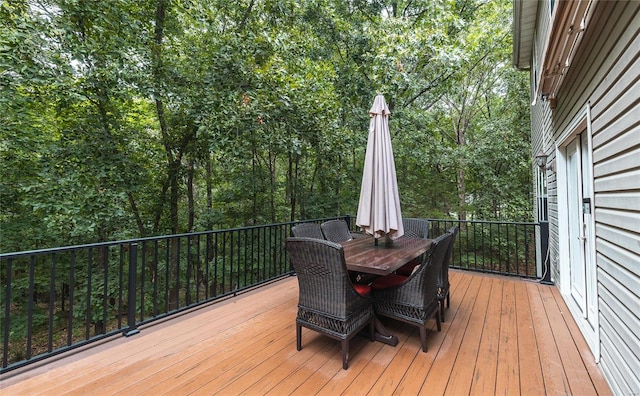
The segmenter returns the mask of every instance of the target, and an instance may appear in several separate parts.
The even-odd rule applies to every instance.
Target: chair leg
[[[427,353],[426,336],[426,327],[424,326],[419,326],[420,335],[422,348],[423,352]]]
[[[450,294],[451,293],[447,292],[447,308],[449,308],[450,304]]]
[[[441,331],[441,322],[440,315],[438,311],[436,311],[435,316],[436,321],[437,325],[437,330],[440,331]]]
[[[445,320],[444,312],[445,306],[445,302],[443,298],[439,303],[440,317],[441,322],[444,322]]]
[[[302,327],[300,324],[296,324],[296,341],[297,349],[299,352],[302,348],[302,342],[301,344],[302,336]]]
[[[343,369],[348,370],[349,341],[350,340],[346,339],[341,341],[342,347],[343,368]]]
[[[370,341],[373,342],[375,341],[375,323],[373,319],[372,319],[369,324]]]

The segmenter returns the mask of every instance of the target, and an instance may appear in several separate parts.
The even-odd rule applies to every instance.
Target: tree
[[[2,171],[1,250],[5,251],[346,214],[356,213],[367,136],[368,110],[376,93],[384,93],[392,111],[390,122],[404,214],[417,217],[466,216],[519,219],[529,207],[527,125],[521,121],[528,110],[521,89],[526,82],[509,68],[509,2],[472,0],[410,1],[265,0],[255,1],[202,0],[188,1],[155,0],[111,2],[36,0],[2,3],[1,62]]]

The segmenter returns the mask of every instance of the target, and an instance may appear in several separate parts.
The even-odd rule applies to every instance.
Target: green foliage
[[[526,76],[510,68],[510,1],[400,1],[388,2],[320,0],[291,1],[273,0],[231,2],[226,0],[178,1],[157,0],[106,2],[50,0],[2,3],[0,17],[0,169],[3,176],[0,186],[0,252],[345,214],[356,214],[370,109],[375,93],[384,93],[392,111],[391,127],[403,213],[415,217],[472,217],[482,219],[526,220],[531,214],[527,90]]]

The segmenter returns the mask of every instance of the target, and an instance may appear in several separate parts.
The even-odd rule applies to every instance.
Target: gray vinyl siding
[[[548,162],[554,161],[554,154],[551,148],[553,142],[551,141],[552,129],[551,109],[548,102],[537,98],[536,105],[531,107],[532,147],[532,156],[536,155],[540,150],[544,150],[548,155],[551,150],[551,155],[547,158]],[[550,5],[548,1],[538,3],[537,27],[533,45],[536,58],[532,57],[531,74],[531,86],[532,94],[531,101],[534,102],[534,95],[538,84],[542,83],[534,73],[538,73],[542,69],[541,58],[547,44],[547,33],[550,28],[551,18]],[[547,172],[546,178],[547,182],[547,200],[550,242],[558,239],[557,192],[556,178],[554,172]],[[552,280],[557,281],[560,275],[556,266],[558,254],[557,246],[550,244],[549,249],[549,259]]]
[[[593,147],[594,207],[596,242],[597,287],[599,310],[600,366],[615,394],[640,394],[640,134],[640,1],[598,3],[570,69],[567,73],[557,96],[557,107],[549,113],[547,103],[541,100],[532,109],[532,143],[541,145],[543,140],[554,144],[589,103],[590,109]],[[556,281],[564,274],[558,273],[558,219],[557,186],[553,171],[548,180],[551,263],[554,267],[551,273]],[[547,12],[539,14],[538,36],[549,31]],[[543,45],[544,39],[537,36],[536,44]],[[540,148],[535,146],[534,153]]]

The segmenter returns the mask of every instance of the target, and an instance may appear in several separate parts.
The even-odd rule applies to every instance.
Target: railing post
[[[550,257],[549,246],[549,221],[540,221],[540,237],[541,241],[540,246],[540,254],[543,270],[543,277],[540,283],[547,285],[552,285],[555,283],[551,279]]]
[[[137,289],[136,285],[137,273],[137,243],[130,243],[129,265],[128,268],[129,273],[128,280],[127,309],[127,328],[124,329],[123,334],[128,337],[139,333],[136,324],[136,297]]]

